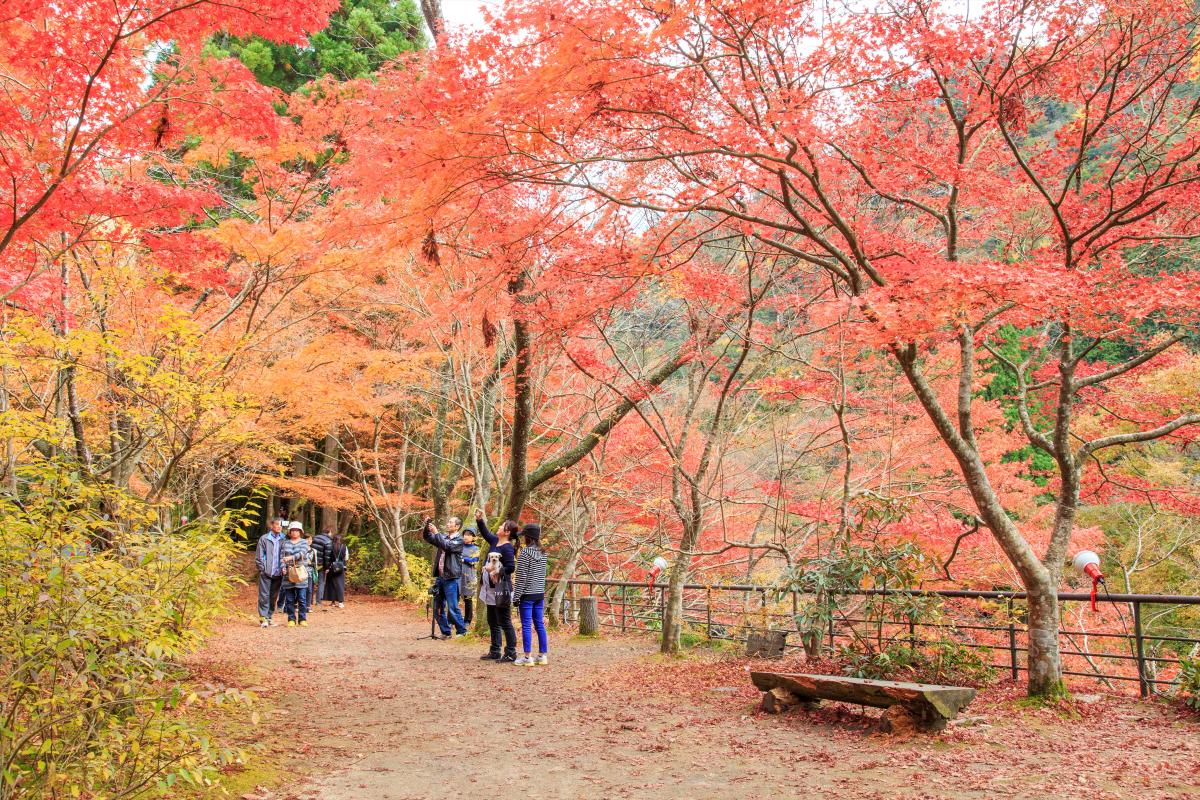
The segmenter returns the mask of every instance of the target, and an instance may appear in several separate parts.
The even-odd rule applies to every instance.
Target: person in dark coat
[[[328,526],[313,538],[312,543],[315,564],[317,571],[315,592],[311,604],[320,608],[325,595],[328,567],[332,560],[333,541]]]
[[[463,540],[459,534],[461,520],[451,516],[447,521],[447,534],[441,534],[431,519],[427,519],[423,532],[423,539],[436,548],[432,569],[436,584],[437,595],[441,601],[436,607],[435,617],[443,638],[450,638],[453,632],[460,636],[468,632],[459,607],[459,590],[463,566],[462,561]]]
[[[480,580],[480,599],[485,604],[490,635],[490,649],[481,659],[513,664],[516,659],[516,635],[512,620],[511,598],[501,598],[496,591],[497,586],[506,576],[510,581],[516,566],[516,553],[512,538],[518,531],[517,523],[510,520],[503,523],[498,534],[494,534],[489,531],[483,512],[478,510],[476,516],[477,529],[490,547],[489,560],[494,555],[499,556],[499,569],[495,571],[487,570]]]
[[[345,596],[345,580],[349,554],[347,545],[342,534],[337,533],[331,541],[331,555],[328,568],[324,574],[328,574],[324,583],[325,599],[330,605],[336,603],[338,608],[344,608]]]

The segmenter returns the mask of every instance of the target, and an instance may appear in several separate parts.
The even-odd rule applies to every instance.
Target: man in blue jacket
[[[444,638],[451,638],[451,623],[458,636],[466,635],[467,629],[459,608],[459,585],[463,568],[462,561],[463,541],[459,534],[462,522],[456,517],[450,517],[447,521],[447,534],[440,534],[431,519],[426,519],[422,537],[436,548],[432,571],[436,582],[437,596],[441,598],[440,604],[435,604],[435,618]]]
[[[282,529],[282,519],[276,518],[271,521],[269,529],[258,541],[256,551],[256,564],[258,571],[258,611],[260,618],[260,626],[266,629],[271,623],[271,616],[280,594],[283,572],[281,553],[282,544],[285,538]]]

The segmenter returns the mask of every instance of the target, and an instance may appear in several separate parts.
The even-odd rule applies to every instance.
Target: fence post
[[[760,623],[763,630],[769,630],[769,624],[767,612],[767,601],[766,590],[765,588],[759,591],[760,597]]]
[[[913,615],[910,613],[907,615],[908,619],[908,624],[910,636],[910,648],[913,653],[915,653],[917,648],[916,627]]]
[[[660,626],[660,630],[665,624],[665,605],[666,587],[664,586],[659,589],[659,604]],[[681,625],[682,628],[682,621],[680,621]]]
[[[1019,679],[1019,668],[1016,641],[1016,632],[1014,612],[1014,606],[1012,598],[1008,598],[1007,602],[1008,612],[1008,627],[1011,673],[1012,679],[1015,681]]]
[[[831,616],[829,623],[828,633],[829,637],[829,647],[830,653],[833,653],[835,648],[835,636],[834,621]]]
[[[626,633],[626,611],[627,603],[628,587],[620,587],[621,607],[621,631]]]
[[[1139,601],[1135,600],[1131,603],[1133,607],[1134,629],[1140,696],[1145,697],[1150,694],[1150,687],[1146,677],[1144,650],[1144,642],[1140,609],[1141,605]]]
[[[712,587],[710,585],[706,587],[706,638],[711,639],[712,637]]]

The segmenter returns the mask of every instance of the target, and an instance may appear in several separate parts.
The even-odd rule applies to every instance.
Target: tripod
[[[428,636],[417,637],[418,641],[427,639],[436,640],[440,638],[436,633],[437,609],[439,602],[445,602],[439,585],[436,582],[430,589],[430,596],[426,605],[430,618],[430,632]]]

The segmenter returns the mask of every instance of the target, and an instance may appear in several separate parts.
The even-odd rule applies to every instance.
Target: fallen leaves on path
[[[552,667],[521,669],[477,660],[486,644],[473,640],[442,643],[417,639],[429,624],[408,607],[385,601],[354,602],[342,613],[322,614],[304,631],[256,628],[251,619],[233,619],[193,665],[213,680],[254,687],[273,707],[254,731],[266,752],[286,752],[279,785],[243,800],[282,800],[288,791],[305,800],[389,799],[476,796],[484,784],[504,794],[536,791],[550,797],[729,798],[744,800],[817,795],[844,798],[1041,798],[1069,795],[1153,800],[1185,797],[1200,768],[1200,725],[1165,705],[1107,696],[1048,708],[1023,708],[1019,687],[1003,685],[983,691],[960,723],[941,735],[902,740],[874,732],[880,712],[831,702],[812,712],[796,709],[779,716],[761,714],[747,671],[763,663],[737,658],[662,659],[649,637],[614,637],[581,643],[554,633]],[[771,662],[771,669],[811,671],[815,665],[791,661]],[[1088,774],[1076,765],[1091,759],[1097,766]]]

